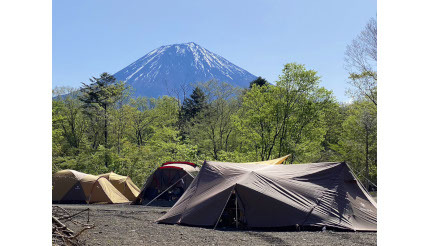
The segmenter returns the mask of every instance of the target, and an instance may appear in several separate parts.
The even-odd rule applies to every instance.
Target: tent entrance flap
[[[183,194],[194,179],[193,173],[198,172],[199,168],[191,165],[173,163],[171,164],[164,165],[156,169],[150,176],[132,204],[139,204],[144,205],[150,202],[152,205],[163,206],[173,206]],[[155,198],[155,201],[151,201]]]
[[[231,191],[230,195],[227,200],[213,229],[216,229],[218,226],[223,227],[233,228],[246,227],[244,212],[243,206],[240,200],[240,197],[238,193],[235,185]]]
[[[178,181],[183,181],[183,177],[184,178],[189,174],[186,174],[184,175],[169,187],[162,192],[157,196],[154,198],[144,206],[148,206],[150,204],[165,193],[166,192],[168,191],[174,186],[178,183],[180,182]]]
[[[80,183],[81,182],[77,182],[66,194],[61,200],[62,200],[62,202],[81,204],[86,204],[86,198],[82,187]]]

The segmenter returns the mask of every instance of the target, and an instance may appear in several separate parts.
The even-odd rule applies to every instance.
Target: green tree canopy
[[[251,82],[250,83],[250,88],[254,87],[252,86],[254,85],[261,86],[259,87],[266,85],[268,85],[269,84],[266,79],[263,78],[259,76],[258,78]]]
[[[197,114],[208,107],[207,99],[206,96],[202,90],[197,86],[193,91],[189,98],[185,99],[183,104],[182,105],[181,116],[180,116],[182,121],[187,122],[194,118]]]

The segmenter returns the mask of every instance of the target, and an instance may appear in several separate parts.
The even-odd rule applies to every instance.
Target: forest
[[[138,186],[142,186],[146,179],[155,168],[168,161],[189,161],[201,164],[205,160],[213,160],[233,162],[244,162],[268,160],[291,154],[287,164],[339,161],[346,161],[366,187],[377,185],[377,152],[376,41],[376,21],[372,19],[347,48],[345,54],[345,66],[349,73],[349,87],[346,92],[351,98],[350,103],[339,102],[330,90],[323,87],[318,73],[302,64],[290,63],[284,65],[275,84],[271,84],[261,77],[250,83],[249,88],[235,88],[229,84],[214,80],[193,84],[190,97],[166,96],[155,98],[135,97],[132,88],[107,73],[92,78],[79,88],[59,87],[53,89],[52,112],[52,171],[71,169],[93,174],[99,174],[112,171],[119,174],[129,176]]]

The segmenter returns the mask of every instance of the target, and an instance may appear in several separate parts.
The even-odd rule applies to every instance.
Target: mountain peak
[[[121,80],[131,85],[136,91],[136,96],[141,96],[156,97],[170,94],[169,91],[177,90],[183,86],[198,82],[204,82],[213,79],[229,83],[235,86],[244,87],[248,87],[250,82],[256,78],[256,77],[245,70],[233,64],[224,58],[204,48],[193,42],[188,43],[165,45],[155,49],[118,72],[114,75],[117,80]]]
[[[165,45],[161,46],[155,50],[170,48],[173,47],[195,47],[202,48],[201,46],[194,42],[190,42],[186,43],[180,43]]]

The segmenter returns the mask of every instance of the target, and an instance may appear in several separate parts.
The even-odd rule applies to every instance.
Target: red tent
[[[141,204],[145,205],[151,202],[152,204],[155,200],[157,205],[165,205],[172,206],[180,197],[185,191],[194,179],[199,170],[196,164],[189,162],[166,162],[161,165],[148,179],[140,193],[133,204]]]

